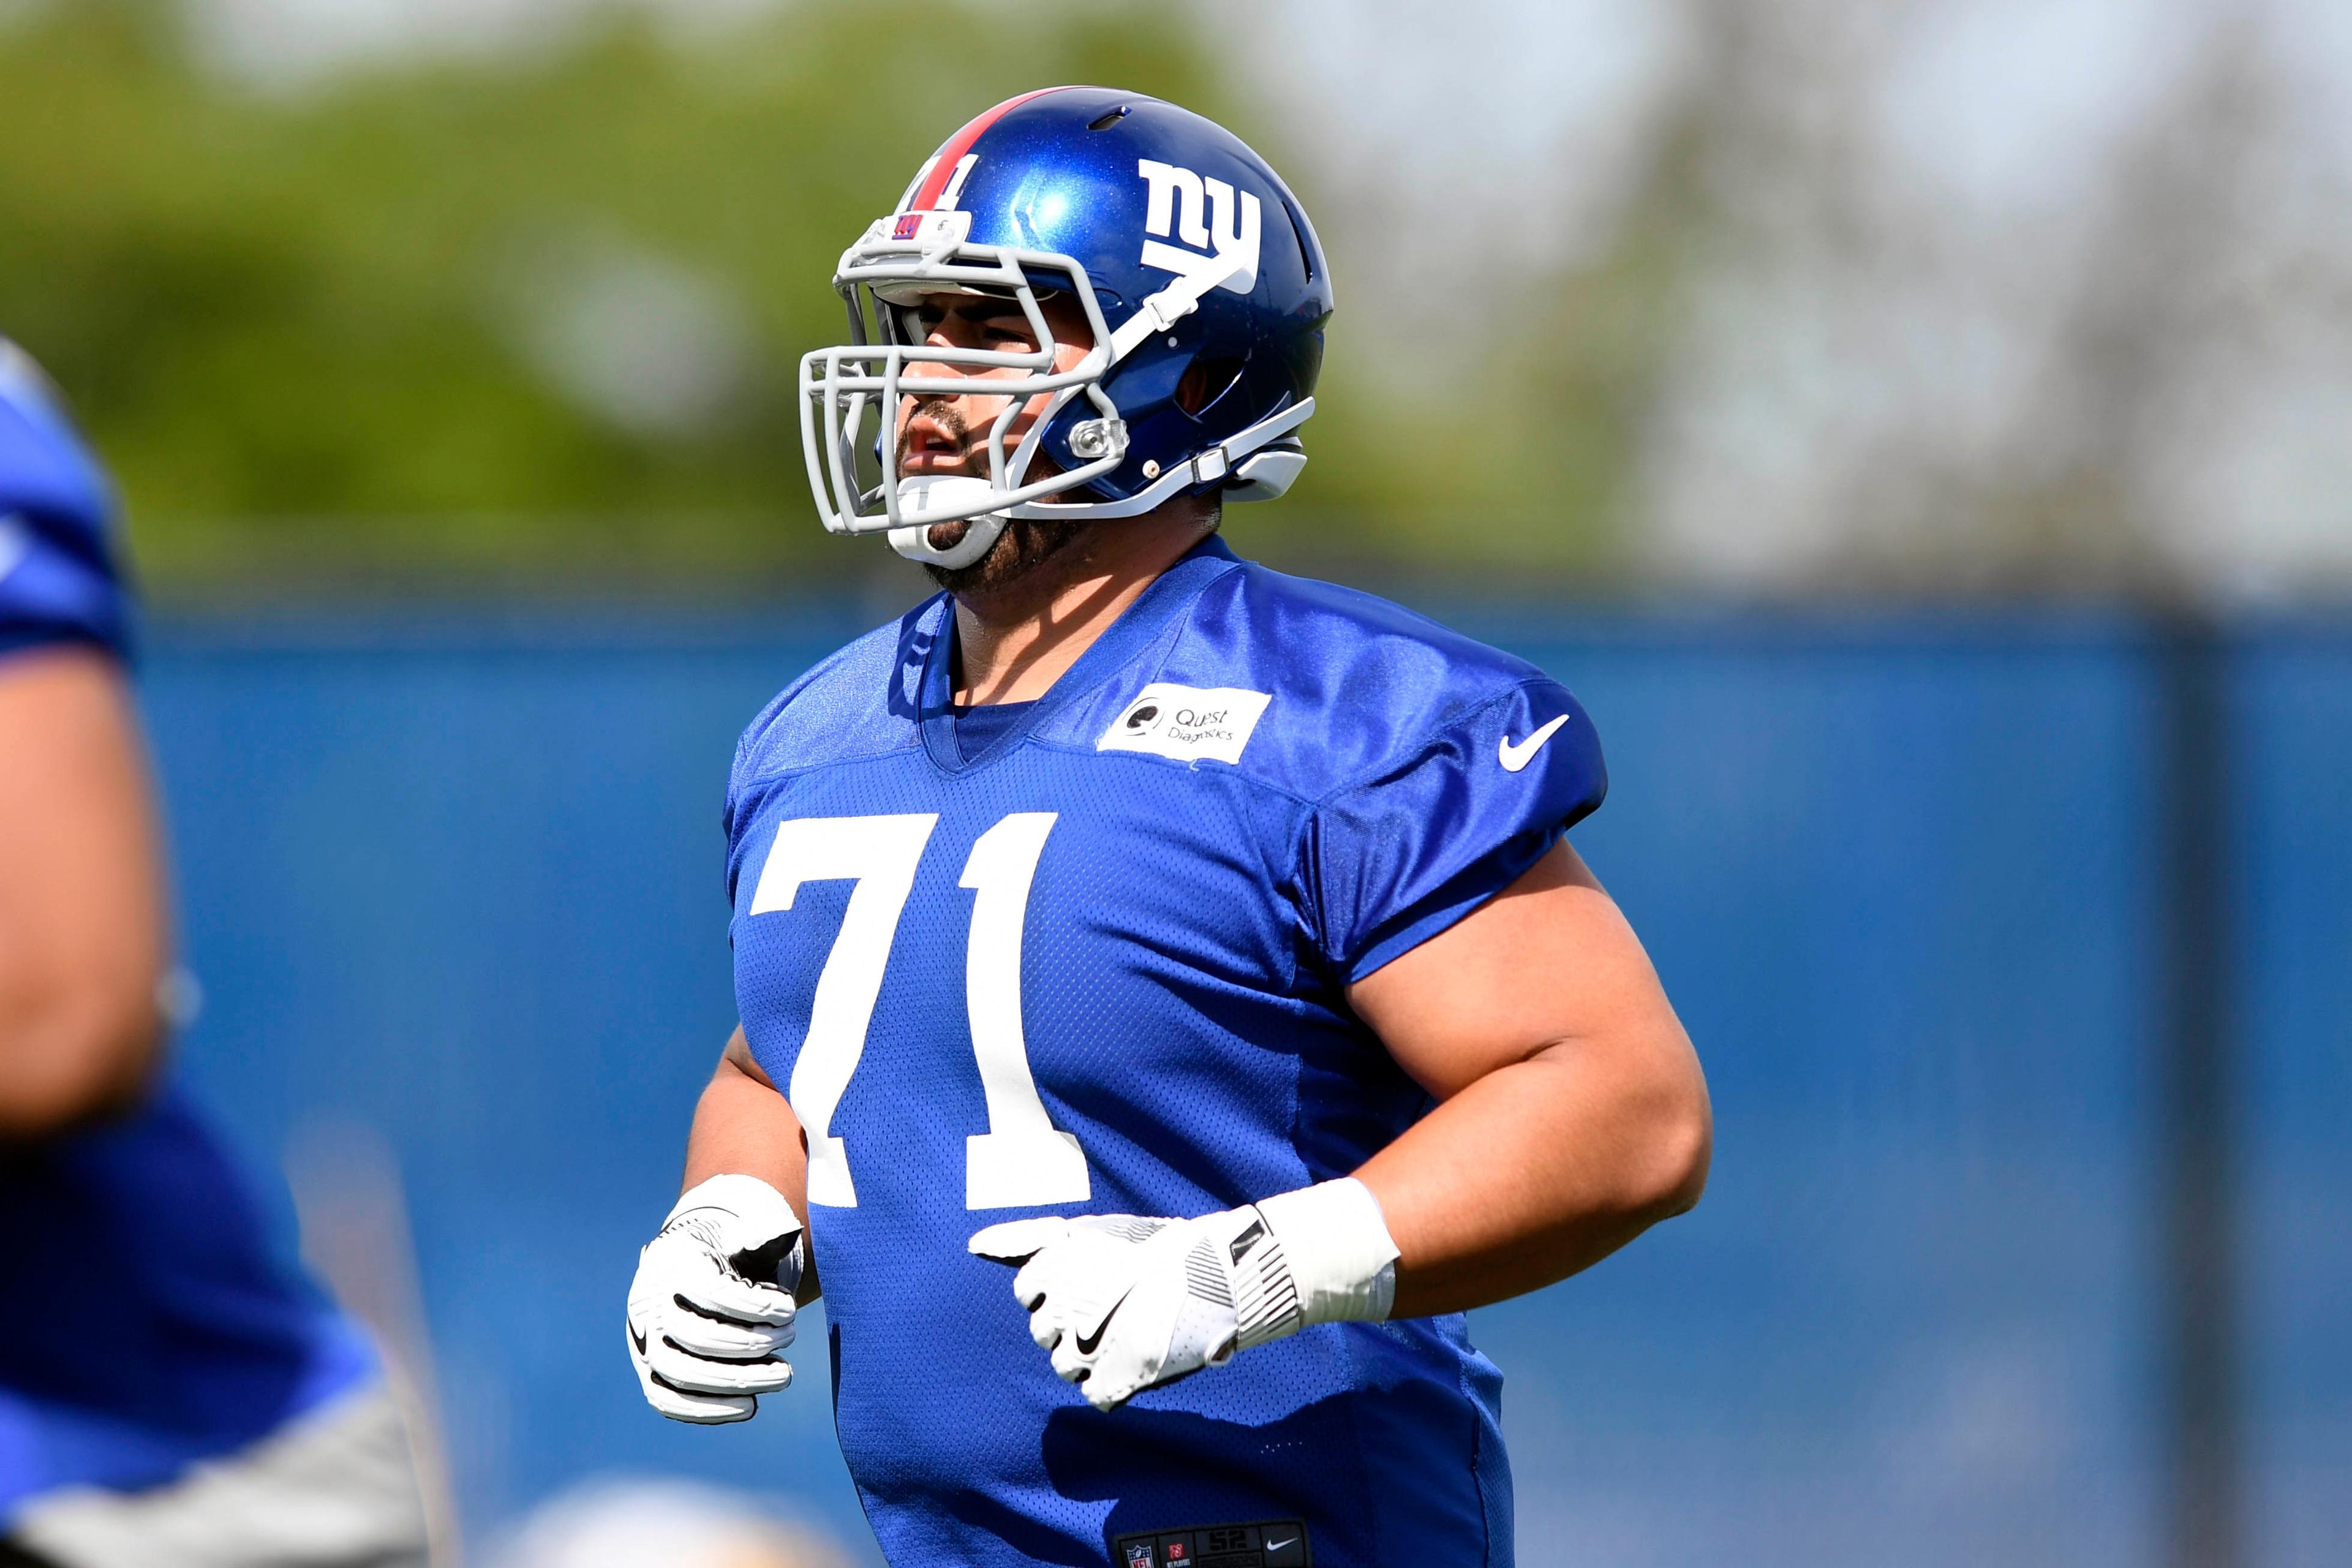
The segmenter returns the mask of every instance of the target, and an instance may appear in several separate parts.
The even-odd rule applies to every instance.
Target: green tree
[[[297,91],[263,91],[206,67],[170,0],[79,0],[34,11],[0,36],[0,321],[57,374],[119,479],[147,572],[168,582],[353,571],[767,578],[858,564],[812,523],[792,383],[799,353],[838,334],[840,305],[824,284],[836,257],[943,135],[976,108],[1046,81],[1108,81],[1179,100],[1221,120],[1291,168],[1210,56],[1139,5],[974,9],[912,3],[790,5],[713,36],[682,40],[631,12],[607,12],[549,47],[488,59],[404,59],[343,71]],[[1328,519],[1398,556],[1459,548],[1465,515],[1527,522],[1477,532],[1486,559],[1560,566],[1596,557],[1621,485],[1643,347],[1641,267],[1618,257],[1591,279],[1547,289],[1540,343],[1502,362],[1438,417],[1391,405],[1359,373],[1372,338],[1334,353],[1307,478],[1291,501],[1235,519],[1252,542],[1305,547]],[[1376,331],[1344,314],[1338,333]]]

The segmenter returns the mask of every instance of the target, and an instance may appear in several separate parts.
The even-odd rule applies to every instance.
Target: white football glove
[[[723,1424],[749,1419],[756,1411],[756,1395],[788,1387],[793,1369],[780,1355],[794,1341],[795,1298],[803,1259],[802,1225],[780,1193],[761,1179],[724,1173],[707,1180],[682,1195],[655,1238],[644,1247],[627,1300],[626,1329],[634,1363],[647,1401],[666,1417],[696,1424]]]
[[[1396,1249],[1372,1193],[1350,1177],[1190,1221],[1119,1215],[1019,1219],[984,1228],[968,1243],[973,1254],[1019,1267],[1013,1288],[1057,1375],[1080,1386],[1090,1405],[1108,1412],[1139,1392],[1227,1362],[1239,1352],[1325,1321],[1385,1320],[1393,1296]]]

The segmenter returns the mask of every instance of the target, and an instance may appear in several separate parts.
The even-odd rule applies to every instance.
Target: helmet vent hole
[[[1185,414],[1197,416],[1221,397],[1240,377],[1246,363],[1243,357],[1203,358],[1193,361],[1180,380],[1174,395],[1175,403]]]
[[[1105,113],[1089,123],[1087,129],[1092,132],[1098,132],[1109,129],[1130,113],[1130,106],[1121,105]]]

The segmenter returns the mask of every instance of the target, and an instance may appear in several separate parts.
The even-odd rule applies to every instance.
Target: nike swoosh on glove
[[[644,1247],[627,1300],[626,1327],[631,1353],[646,1397],[664,1416],[694,1424],[724,1424],[748,1419],[756,1413],[756,1395],[782,1390],[792,1382],[792,1368],[780,1355],[794,1340],[795,1299],[803,1259],[802,1225],[782,1195],[766,1183],[747,1175],[721,1174],[701,1183],[680,1198],[655,1238]]]
[[[1107,1412],[1141,1391],[1230,1361],[1236,1353],[1320,1322],[1385,1319],[1393,1295],[1395,1247],[1370,1190],[1349,1178],[1194,1219],[1115,1215],[1019,1219],[982,1229],[968,1243],[974,1255],[1019,1267],[1013,1286],[1035,1340],[1060,1377],[1080,1386],[1089,1404]]]

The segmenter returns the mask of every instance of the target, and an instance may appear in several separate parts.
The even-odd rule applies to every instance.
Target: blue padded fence
[[[1453,618],[1544,664],[1586,700],[1610,752],[1612,798],[1575,837],[1643,935],[1708,1066],[1719,1126],[1706,1203],[1580,1279],[1478,1316],[1481,1341],[1505,1369],[1523,1564],[2143,1564],[2164,1560],[2168,1350],[2164,1240],[2161,710],[2149,629],[2126,616],[2027,612],[1953,617],[1528,615],[1486,608]],[[687,1429],[645,1409],[621,1349],[620,1302],[636,1247],[669,1204],[691,1102],[732,1022],[717,812],[734,733],[772,691],[857,627],[815,611],[712,621],[414,616],[232,629],[215,620],[160,627],[143,677],[177,851],[185,945],[207,1002],[182,1052],[189,1074],[262,1172],[301,1140],[378,1137],[398,1162],[463,1511],[480,1528],[585,1475],[690,1473],[779,1494],[863,1551],[864,1530],[832,1438],[822,1353],[746,1428]],[[2352,633],[2339,626],[2242,627],[2227,644],[2234,995],[2242,1449],[2251,1561],[2284,1565],[2337,1561],[2352,1523]]]

